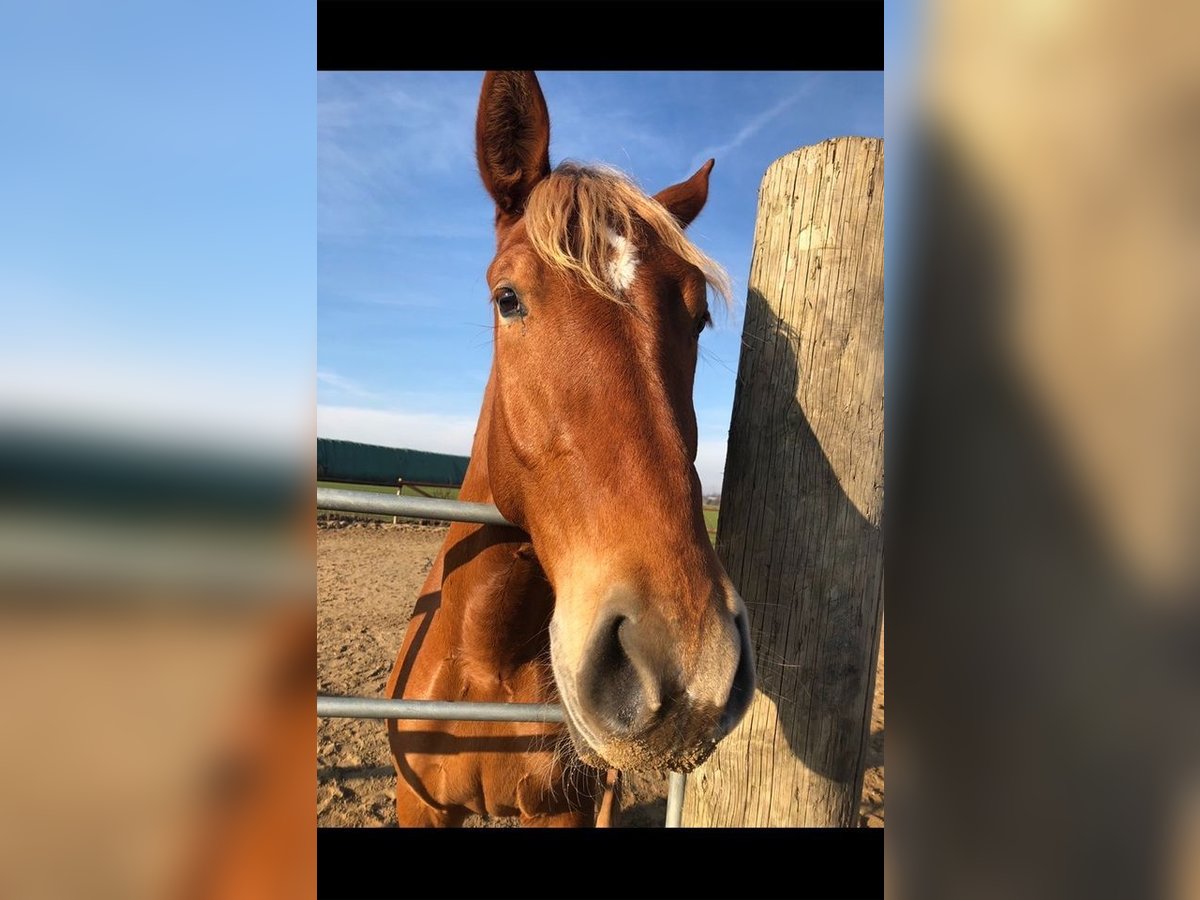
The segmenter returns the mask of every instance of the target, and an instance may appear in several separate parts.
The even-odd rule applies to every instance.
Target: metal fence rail
[[[317,700],[317,716],[324,718],[344,718],[532,722],[565,722],[565,716],[560,706],[550,704],[486,703],[458,701],[404,700],[318,695]],[[317,508],[323,510],[513,526],[493,505],[461,501],[419,497],[395,496],[373,492],[317,488]],[[687,775],[673,771],[669,777],[666,820],[665,827],[680,827]]]
[[[317,699],[317,717],[336,718],[446,720],[506,722],[562,723],[566,720],[561,707],[551,704],[509,703],[365,698],[319,695]]]
[[[669,781],[665,827],[682,827],[682,811],[687,777],[685,773],[671,772],[669,776]]]
[[[317,488],[317,507],[322,510],[477,523],[516,527],[502,516],[494,505],[446,499],[392,495],[368,491],[345,490],[330,488]]]

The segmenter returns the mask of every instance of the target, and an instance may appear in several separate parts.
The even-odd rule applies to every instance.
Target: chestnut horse
[[[519,817],[523,825],[592,825],[606,768],[689,771],[704,760],[745,713],[754,690],[754,674],[746,611],[708,539],[696,470],[697,426],[691,397],[700,333],[709,322],[707,286],[728,298],[728,278],[683,235],[706,201],[711,160],[689,179],[649,197],[616,171],[568,164],[549,166],[549,112],[533,73],[491,72],[484,78],[476,126],[477,158],[484,185],[495,202],[496,253],[486,272],[495,316],[493,362],[461,495],[462,500],[494,503],[515,528],[459,523],[452,526],[428,576],[387,686],[389,697],[563,704],[568,725],[387,720],[398,777],[397,814],[400,825],[460,825],[468,813]]]

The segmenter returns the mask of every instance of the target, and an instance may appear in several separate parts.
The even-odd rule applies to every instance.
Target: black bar
[[[599,897],[652,897],[656,900],[718,898],[883,898],[883,829],[548,829],[476,828],[452,830],[383,828],[319,829],[318,834],[318,897],[393,897],[544,898]],[[451,869],[434,862],[445,858],[458,862]],[[625,864],[630,860],[645,861],[634,868]]]
[[[674,2],[667,0],[576,0],[554,3],[501,0],[317,0],[318,70],[461,70],[529,68],[567,70],[883,70],[883,0],[754,0]]]

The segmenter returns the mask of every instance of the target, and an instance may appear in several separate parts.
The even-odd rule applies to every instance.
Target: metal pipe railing
[[[665,827],[671,828],[682,826],[682,812],[686,786],[687,775],[679,772],[670,772],[669,777],[666,818]]]
[[[317,716],[325,718],[398,719],[554,723],[565,722],[564,712],[560,706],[551,704],[472,702],[459,701],[384,699],[319,695],[317,699]]]
[[[456,521],[517,527],[503,517],[494,505],[446,499],[391,495],[376,492],[335,489],[318,487],[317,492],[317,508],[323,510],[451,521]]]
[[[404,700],[318,695],[317,700],[317,717],[330,718],[488,721],[555,723],[565,722],[565,715],[561,706],[551,704],[489,703],[461,701]],[[462,501],[420,497],[395,496],[373,492],[317,488],[317,508],[324,510],[513,526],[493,505]],[[681,827],[686,775],[676,772],[670,772],[665,827]]]

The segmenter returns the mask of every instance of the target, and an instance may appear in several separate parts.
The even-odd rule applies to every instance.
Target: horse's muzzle
[[[679,639],[665,621],[645,605],[610,603],[591,631],[575,678],[558,678],[573,735],[586,762],[594,754],[609,765],[625,768],[649,768],[688,771],[707,759],[719,740],[732,730],[746,713],[754,693],[755,673],[745,611],[739,600],[737,615],[722,614],[718,625],[686,641]],[[682,658],[685,652],[693,657],[691,666]]]

